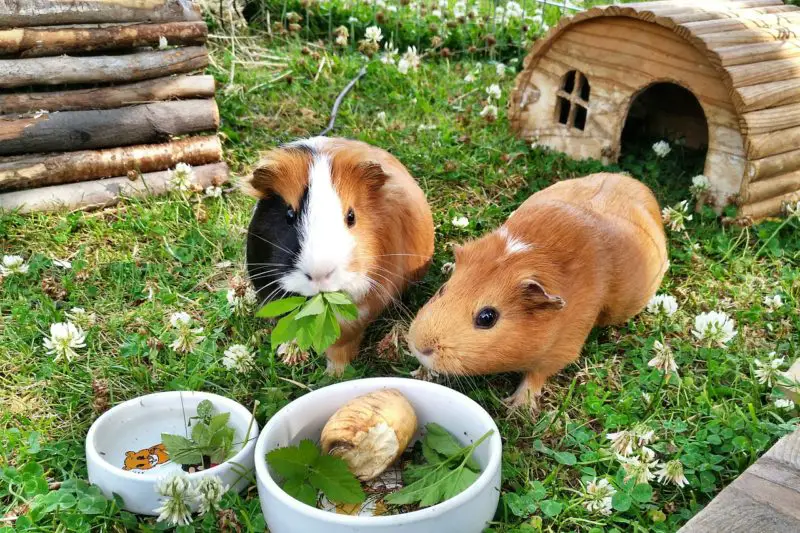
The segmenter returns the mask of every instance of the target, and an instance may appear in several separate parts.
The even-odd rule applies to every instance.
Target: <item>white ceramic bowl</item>
[[[144,515],[158,515],[152,511],[161,505],[154,486],[160,479],[181,469],[180,465],[170,462],[159,463],[148,469],[123,470],[128,452],[144,451],[144,456],[151,455],[145,451],[161,442],[161,433],[186,435],[186,421],[197,415],[197,406],[203,400],[210,400],[216,412],[230,412],[229,424],[235,431],[234,443],[242,443],[251,422],[251,413],[242,405],[227,398],[212,393],[175,391],[151,394],[130,400],[114,407],[99,417],[90,427],[86,440],[86,452],[89,482],[100,488],[109,499],[115,493],[123,497],[125,510]],[[257,424],[254,420],[248,440],[236,455],[226,462],[203,471],[187,474],[195,481],[204,476],[215,475],[233,490],[240,491],[250,484],[253,467],[253,453],[259,432]],[[158,456],[151,456],[153,464]]]
[[[433,383],[403,378],[371,378],[340,383],[311,392],[284,407],[267,423],[256,445],[255,460],[258,489],[262,510],[271,533],[351,533],[392,532],[415,533],[480,533],[495,514],[500,494],[502,444],[498,430],[491,416],[473,400],[451,389]],[[428,422],[436,422],[446,428],[464,443],[473,442],[491,429],[494,433],[477,448],[474,455],[483,469],[479,479],[463,492],[440,504],[405,514],[373,517],[350,516],[321,510],[304,504],[285,493],[275,481],[266,462],[265,455],[273,449],[297,444],[306,437],[318,442],[323,426],[334,412],[352,398],[377,390],[392,388],[400,390],[415,408],[421,430]]]

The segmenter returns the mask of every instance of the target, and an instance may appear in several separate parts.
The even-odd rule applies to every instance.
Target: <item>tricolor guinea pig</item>
[[[455,250],[455,268],[451,277],[421,309],[409,329],[409,347],[424,367],[448,375],[473,375],[514,371],[524,373],[523,381],[509,401],[514,406],[529,404],[533,410],[546,379],[577,359],[588,334],[595,325],[620,324],[641,311],[658,288],[668,265],[665,236],[657,200],[643,183],[623,175],[603,173],[557,183],[529,197],[500,228]]]
[[[341,322],[342,334],[339,340],[327,350],[328,372],[338,374],[357,355],[366,326],[411,283],[424,275],[432,257],[434,233],[432,215],[423,192],[404,166],[388,152],[361,142],[336,138],[316,137],[287,144],[268,153],[257,166],[249,183],[251,191],[258,199],[249,227],[246,256],[249,276],[261,302],[293,295],[312,296],[320,292],[343,291],[353,299],[359,310],[359,320]]]

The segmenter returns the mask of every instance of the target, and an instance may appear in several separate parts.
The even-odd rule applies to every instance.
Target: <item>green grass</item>
[[[0,251],[25,256],[30,272],[3,278],[0,294],[0,514],[24,514],[15,524],[19,531],[161,531],[154,521],[120,513],[114,503],[99,502],[87,487],[67,488],[59,511],[41,512],[41,499],[49,483],[87,477],[82,441],[99,407],[158,390],[203,390],[226,395],[250,407],[258,400],[257,420],[262,426],[275,411],[308,391],[332,383],[319,356],[293,367],[282,364],[269,347],[269,327],[262,319],[231,314],[224,296],[234,277],[243,273],[245,227],[254,201],[235,191],[218,199],[184,198],[179,195],[123,203],[108,211],[51,215],[0,215]],[[514,390],[516,375],[454,380],[447,383],[474,398],[496,418],[504,441],[503,496],[492,531],[674,531],[799,421],[796,410],[777,409],[773,390],[755,380],[754,360],[774,351],[789,361],[797,358],[800,241],[795,220],[782,227],[774,220],[753,228],[726,227],[706,210],[688,223],[686,231],[669,233],[671,267],[660,292],[675,295],[681,308],[667,320],[643,312],[624,326],[594,330],[580,359],[550,381],[538,419],[507,411],[500,400]],[[425,59],[419,72],[405,76],[377,61],[341,108],[335,133],[387,148],[407,166],[428,194],[437,227],[434,264],[424,281],[372,326],[361,355],[343,379],[371,376],[406,376],[418,366],[408,356],[394,362],[376,357],[375,344],[397,323],[404,324],[445,279],[440,267],[452,259],[450,246],[497,227],[530,194],[556,181],[603,169],[598,162],[580,162],[528,145],[511,135],[503,108],[513,84],[513,73],[500,80],[487,62],[474,83],[462,80],[476,63]],[[258,151],[323,129],[334,97],[365,61],[353,51],[340,54],[326,46],[258,38],[237,42],[242,46],[284,59],[285,68],[236,64],[234,83],[229,83],[231,51],[218,45],[211,71],[220,83],[219,102],[228,161],[239,177],[257,160]],[[652,448],[661,460],[681,459],[690,485],[682,489],[651,480],[651,489],[626,483],[605,434],[644,423],[656,432]],[[645,148],[621,165],[654,187],[663,204],[689,198],[688,181],[699,170],[678,148],[661,161]],[[41,345],[50,326],[76,305],[98,315],[76,360],[55,362]],[[226,495],[221,516],[208,515],[194,526],[197,531],[216,531],[218,519],[238,522],[246,531],[264,528],[254,487],[242,495]],[[696,313],[720,310],[733,316],[739,334],[725,348],[702,346],[690,333]],[[195,353],[180,356],[170,349],[169,314],[185,310],[203,327],[206,338]],[[583,506],[581,481],[607,477],[620,492],[611,515],[589,514]],[[224,349],[234,343],[246,344],[257,353],[256,368],[245,374],[230,373],[220,364]],[[671,345],[680,375],[667,380],[648,365],[656,339]],[[491,124],[479,116],[490,83],[502,85],[500,118]],[[781,293],[785,305],[771,312],[762,305],[763,296]],[[470,225],[462,230],[449,223],[455,215],[468,217]],[[52,258],[72,260],[71,271],[52,266]],[[0,531],[15,527],[13,521],[0,522]]]

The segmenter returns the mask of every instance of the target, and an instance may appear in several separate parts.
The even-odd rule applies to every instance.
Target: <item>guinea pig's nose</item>
[[[334,268],[327,272],[328,273],[321,274],[317,272],[310,273],[304,272],[305,276],[309,281],[313,281],[319,283],[323,282],[329,279],[333,274],[336,268]]]
[[[433,355],[435,350],[431,347],[427,347],[419,350],[421,354],[427,356],[431,356]]]

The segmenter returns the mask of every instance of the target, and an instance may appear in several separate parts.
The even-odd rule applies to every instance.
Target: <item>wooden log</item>
[[[208,54],[204,45],[184,48],[142,52],[126,55],[78,57],[50,57],[0,60],[0,88],[10,88],[34,85],[48,85],[82,83],[128,82],[167,76],[173,74],[189,72],[205,68],[208,63]]]
[[[50,112],[95,109],[108,109],[165,100],[199,98],[213,98],[215,91],[215,79],[209,75],[200,75],[194,76],[182,75],[175,77],[160,78],[130,84],[78,90],[0,94],[0,114],[21,114],[45,110]]]
[[[213,99],[161,102],[108,110],[72,111],[42,114],[38,116],[0,119],[0,155],[93,149],[165,141],[174,135],[216,130],[220,121],[216,103]]]
[[[86,209],[94,209],[114,205],[124,197],[141,197],[164,194],[171,189],[168,171],[143,174],[133,182],[125,176],[85,182],[68,184],[4,193],[0,193],[0,211],[15,211],[21,213]],[[192,182],[203,188],[224,183],[228,178],[228,167],[224,162],[194,167],[194,178]]]
[[[788,39],[795,39],[800,32],[800,25],[793,25],[789,26],[782,26],[774,28],[755,28],[733,31],[726,31],[715,33],[711,33],[700,36],[700,38],[709,48],[714,49],[718,47],[726,47],[740,45],[748,45],[769,42],[784,42]]]
[[[800,58],[792,58],[728,67],[727,71],[731,77],[732,83],[735,88],[787,80],[800,77]]]
[[[194,6],[191,0],[56,0],[3,0],[0,4],[0,27],[18,27],[94,23],[195,21],[202,20],[199,6]]]
[[[778,28],[788,25],[800,23],[800,11],[794,13],[790,12],[785,14],[773,14],[746,16],[741,16],[731,19],[713,20],[707,21],[687,23],[683,25],[691,30],[693,35],[700,36],[711,33],[740,30],[752,28]]]
[[[130,171],[135,170],[144,173],[159,171],[173,168],[177,163],[182,162],[195,166],[208,164],[220,161],[222,157],[221,143],[215,135],[205,137],[192,137],[163,144],[134,146],[85,151],[17,156],[0,158],[0,191],[27,189],[49,185],[126,175]]]
[[[62,55],[77,52],[91,52],[128,49],[147,46],[159,47],[161,37],[165,38],[170,45],[202,45],[207,39],[207,25],[203,22],[172,22],[174,23],[121,25],[98,27],[40,27],[0,30],[0,56],[19,56],[25,58]]]
[[[751,182],[761,180],[767,179],[794,171],[800,170],[800,148],[795,150],[755,160],[748,160],[746,174],[751,177]]]
[[[763,84],[746,87],[742,87],[733,93],[734,101],[740,112],[755,111],[772,107],[791,104],[800,102],[800,79],[792,79]]]
[[[739,45],[719,48],[715,48],[714,51],[720,59],[721,65],[725,67],[748,64],[781,59],[791,59],[800,57],[800,40],[796,39],[777,41],[746,45]]]
[[[775,134],[779,134],[779,130],[783,130],[795,127],[800,126],[800,104],[797,103],[788,105],[776,107],[745,113],[740,116],[742,133],[749,135],[754,135],[773,132]]]
[[[746,151],[749,159],[759,159],[777,155],[795,150],[800,144],[800,126],[785,129],[773,131],[768,129],[762,133],[755,135],[751,134],[746,137]]]
[[[762,14],[783,13],[796,11],[797,7],[789,5],[770,5],[772,6],[759,7],[744,9],[737,9],[733,8],[721,10],[712,9],[708,11],[701,10],[685,14],[677,14],[669,17],[675,24],[683,24],[693,22],[731,18],[736,18],[742,16],[750,16]],[[734,5],[734,2],[729,3]]]
[[[791,366],[789,370],[784,373],[784,377],[788,378],[790,383],[785,384],[778,382],[778,388],[782,390],[787,397],[797,404],[800,404],[800,359],[797,359]]]
[[[637,2],[625,4],[625,7],[631,7],[638,10],[658,11],[662,11],[666,9],[675,8],[679,6],[691,7],[703,5],[696,0],[673,0],[667,3],[662,0],[652,0],[654,1]],[[737,8],[745,8],[775,6],[783,4],[782,0],[744,0],[735,2]]]
[[[750,203],[743,205],[740,211],[740,215],[756,221],[771,216],[778,216],[783,214],[785,204],[800,202],[800,192],[793,192],[787,194],[771,198],[758,202]],[[717,530],[721,532],[726,530]]]
[[[788,194],[793,192],[800,191],[800,171],[796,171],[783,175],[764,180],[752,182],[748,184],[746,192],[742,196],[743,203],[753,203]]]

